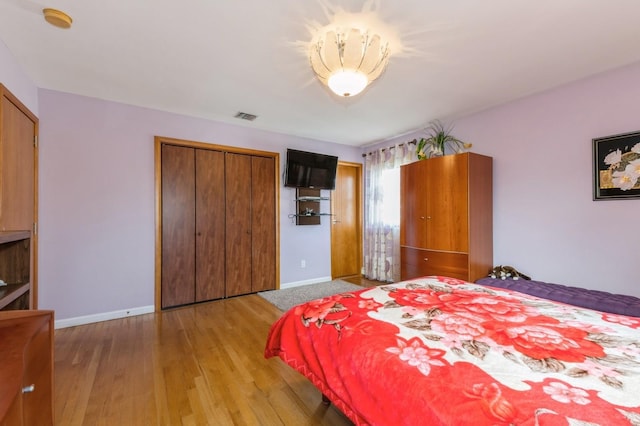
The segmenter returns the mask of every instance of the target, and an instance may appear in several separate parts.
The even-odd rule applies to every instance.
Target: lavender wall
[[[47,90],[39,90],[40,112],[40,307],[56,309],[57,320],[152,305],[154,301],[154,135],[279,152],[281,171],[284,166],[286,148],[290,147],[335,155],[346,161],[360,161],[359,149],[219,123]],[[294,212],[294,189],[281,188],[280,224],[281,283],[322,279],[330,276],[330,228],[327,220],[320,226],[295,226],[286,215]],[[299,267],[302,259],[306,259],[306,268]]]
[[[495,157],[495,262],[516,265],[537,279],[640,296],[640,288],[637,269],[640,259],[637,243],[640,231],[637,225],[640,214],[640,199],[613,201],[592,201],[592,138],[640,130],[638,107],[640,103],[640,63],[594,77],[460,120],[457,125],[459,137],[472,141],[477,149]]]
[[[31,80],[17,64],[6,45],[0,39],[0,82],[28,108],[33,113],[38,115],[38,93],[37,88]]]
[[[640,262],[638,219],[640,215],[640,199],[616,201],[592,201],[592,138],[640,130],[638,107],[640,103],[640,64],[635,64],[460,119],[455,122],[454,134],[461,139],[473,143],[473,151],[494,157],[494,263],[513,265],[535,279],[640,296],[640,283],[637,266]],[[390,142],[411,140],[422,135],[415,133]]]

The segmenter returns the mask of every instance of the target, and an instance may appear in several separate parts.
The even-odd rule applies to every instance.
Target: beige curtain
[[[400,246],[399,242],[400,216],[399,196],[400,192],[400,166],[416,160],[415,144],[406,143],[387,148],[374,151],[367,155],[365,159],[365,204],[364,227],[364,275],[369,279],[387,282],[396,282],[400,280]]]

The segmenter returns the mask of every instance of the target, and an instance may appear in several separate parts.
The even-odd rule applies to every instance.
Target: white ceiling
[[[309,138],[358,146],[376,142],[421,128],[434,118],[451,121],[461,116],[610,69],[640,61],[640,0],[631,0],[261,0],[0,0],[0,38],[38,87],[67,92]],[[386,73],[363,93],[351,99],[337,98],[316,81],[303,48],[311,39],[311,30],[327,24],[335,3],[348,12],[372,10],[399,35],[404,51],[392,57]],[[61,9],[74,19],[72,29],[62,30],[45,23],[41,10],[46,7]],[[253,123],[233,118],[238,111],[259,115]]]

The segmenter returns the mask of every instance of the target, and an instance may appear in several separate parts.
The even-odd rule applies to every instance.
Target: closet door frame
[[[275,219],[273,224],[275,231],[275,277],[276,287],[279,287],[280,277],[280,227],[279,223],[280,211],[280,181],[279,174],[280,168],[279,153],[216,144],[204,142],[193,141],[160,136],[154,136],[155,152],[155,211],[156,215],[155,230],[155,311],[159,313],[162,309],[161,287],[162,283],[162,160],[161,150],[163,144],[202,149],[222,151],[228,153],[242,154],[262,157],[273,158],[275,163],[273,181],[275,192]]]

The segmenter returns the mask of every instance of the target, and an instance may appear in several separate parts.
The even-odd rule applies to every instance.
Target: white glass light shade
[[[349,70],[340,70],[330,76],[327,82],[329,88],[335,93],[341,96],[347,97],[350,96],[355,96],[365,89],[369,82],[365,74],[357,71]]]
[[[310,54],[310,63],[319,80],[325,84],[335,93],[340,96],[353,96],[361,92],[369,84],[381,75],[387,65],[390,53],[388,43],[382,43],[381,38],[377,34],[371,35],[358,29],[349,29],[344,31],[332,30],[320,35],[317,40],[311,45]]]

